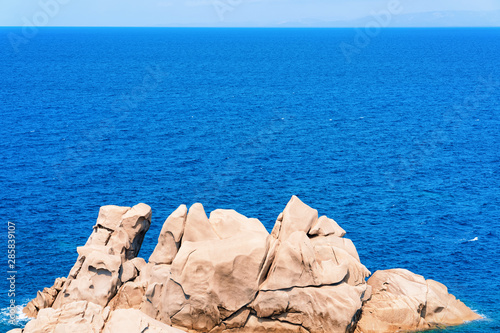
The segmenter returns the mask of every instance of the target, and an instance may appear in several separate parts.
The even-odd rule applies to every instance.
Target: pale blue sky
[[[392,5],[397,4],[401,10],[389,19],[387,26],[500,26],[500,0],[322,0],[0,0],[0,26],[21,26],[27,24],[42,26],[260,26],[362,26],[368,22],[373,14],[386,10]]]

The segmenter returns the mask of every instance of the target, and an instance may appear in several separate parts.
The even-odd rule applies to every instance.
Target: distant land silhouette
[[[406,14],[394,15],[387,27],[500,27],[500,11],[431,11],[433,12],[410,13]],[[308,19],[297,21],[282,22],[276,25],[282,27],[363,27],[374,18],[372,15],[352,20],[343,21],[312,19]]]

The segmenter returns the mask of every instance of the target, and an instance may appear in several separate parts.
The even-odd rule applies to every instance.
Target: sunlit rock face
[[[202,205],[180,206],[167,218],[161,230],[156,247],[147,262],[137,256],[151,221],[151,208],[144,204],[128,207],[102,206],[92,234],[85,245],[78,249],[78,259],[67,278],[57,279],[53,287],[44,289],[24,310],[27,315],[35,318],[26,325],[24,333],[53,332],[182,332],[343,332],[372,333],[422,330],[442,325],[457,325],[480,317],[451,295],[443,285],[401,269],[378,271],[366,282],[371,273],[362,264],[352,241],[344,237],[346,233],[334,220],[324,216],[318,217],[318,212],[293,196],[279,216],[270,235],[259,220],[245,217],[233,210],[216,210],[207,215]]]
[[[393,269],[382,271],[376,271],[367,282],[372,288],[372,297],[364,304],[361,318],[357,324],[356,333],[369,333],[426,330],[444,326],[453,326],[463,324],[468,321],[480,319],[482,318],[448,292],[447,288],[442,284],[433,280],[427,280],[423,277],[403,269]]]

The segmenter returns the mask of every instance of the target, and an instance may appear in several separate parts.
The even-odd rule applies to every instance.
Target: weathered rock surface
[[[169,317],[173,325],[199,331],[210,331],[228,317],[253,300],[258,290],[258,279],[266,254],[267,231],[258,221],[247,218],[233,211],[217,210],[211,214],[210,219],[206,219],[202,206],[198,204],[190,208],[186,225],[188,229],[191,212],[194,208],[198,223],[203,223],[205,236],[201,237],[201,231],[196,232],[197,236],[182,240],[182,244],[178,253],[172,263],[170,279],[166,282],[161,298],[160,312],[161,318]],[[226,224],[232,233],[224,232]]]
[[[52,308],[46,308],[40,310],[36,319],[28,322],[23,332],[36,333],[47,333],[51,332],[58,333],[63,333],[67,332],[76,333],[97,333],[101,332],[109,315],[109,309],[93,303],[85,301],[78,301],[65,304],[58,309]]]
[[[346,234],[345,230],[340,227],[333,219],[330,219],[325,216],[321,216],[316,223],[316,224],[312,226],[308,233],[309,235],[314,236],[318,235],[323,236],[334,235],[340,237],[342,237]]]
[[[448,293],[445,286],[404,270],[378,271],[366,282],[370,273],[361,262],[354,244],[344,237],[346,233],[335,221],[324,216],[318,217],[318,212],[293,196],[277,220],[270,235],[259,220],[245,217],[233,210],[214,210],[208,218],[202,205],[196,203],[188,209],[182,204],[166,220],[158,238],[158,244],[147,262],[137,256],[151,219],[151,208],[143,204],[132,207],[105,206],[101,208],[94,230],[84,247],[78,248],[79,258],[66,279],[57,279],[53,287],[44,289],[25,308],[25,313],[36,318],[25,326],[23,333],[60,332],[138,333],[143,332],[311,332],[390,332],[426,329],[441,325],[457,325],[480,317]]]
[[[459,325],[469,321],[480,319],[481,317],[470,309],[448,292],[447,288],[440,283],[432,280],[426,280],[421,276],[404,269],[393,269],[382,271],[376,271],[368,281],[373,293],[371,299],[364,304],[361,318],[358,323],[356,333],[371,333],[428,330],[438,327]]]
[[[123,275],[123,266],[127,261],[135,258],[139,252],[143,239],[150,225],[151,213],[151,208],[144,204],[139,204],[131,208],[114,206],[105,206],[101,208],[93,233],[83,247],[78,248],[79,256],[60,292],[51,307],[57,308],[75,301],[87,301],[104,306],[112,299],[123,282],[122,277],[128,278],[127,274]]]
[[[148,261],[157,264],[171,264],[177,253],[180,246],[180,242],[183,235],[187,216],[187,206],[182,205],[171,214],[165,222],[159,236],[157,246]]]
[[[61,291],[66,280],[66,278],[57,278],[53,286],[49,288],[44,288],[43,291],[37,291],[37,297],[31,301],[27,304],[23,311],[28,317],[35,318],[37,315],[40,309],[48,308],[52,306],[59,292]]]
[[[184,331],[174,328],[151,318],[139,310],[129,309],[122,309],[111,312],[102,332],[107,333],[147,332],[150,333],[183,333]]]

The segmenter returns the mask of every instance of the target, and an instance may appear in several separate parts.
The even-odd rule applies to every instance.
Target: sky
[[[0,0],[0,26],[134,26],[157,27],[182,27],[186,26],[201,27],[322,27],[363,26],[378,18],[381,25],[389,27],[408,26],[500,26],[500,0]]]

